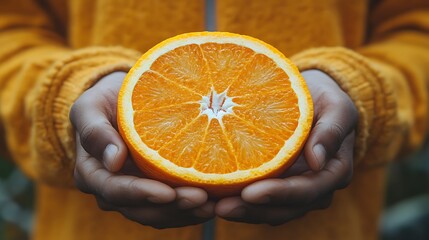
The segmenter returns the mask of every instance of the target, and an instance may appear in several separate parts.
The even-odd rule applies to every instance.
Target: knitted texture
[[[201,226],[158,231],[133,222],[116,213],[100,211],[94,198],[71,188],[52,187],[52,185],[71,186],[74,161],[74,135],[68,119],[68,112],[75,99],[104,75],[114,71],[127,71],[137,58],[138,53],[130,49],[144,52],[160,41],[180,33],[204,30],[204,1],[188,0],[107,0],[99,1],[77,0],[16,0],[0,2],[0,144],[0,149],[8,153],[20,168],[38,183],[37,215],[34,239],[147,239],[201,239]],[[300,70],[319,69],[330,75],[354,102],[359,112],[355,152],[355,171],[351,185],[340,191],[336,191],[332,206],[327,210],[313,212],[304,217],[281,226],[251,225],[221,221],[216,226],[216,240],[291,239],[299,240],[310,239],[376,239],[378,218],[383,204],[385,163],[419,147],[427,135],[429,118],[429,35],[429,0],[400,0],[378,1],[352,0],[348,1],[328,0],[266,0],[262,1],[234,0],[216,0],[215,14],[217,30],[234,32],[259,38],[276,47],[299,66]]]

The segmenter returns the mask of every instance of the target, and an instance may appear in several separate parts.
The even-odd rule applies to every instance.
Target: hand
[[[99,206],[102,210],[119,212],[129,219],[137,222],[157,228],[177,227],[201,223],[206,221],[214,216],[214,203],[208,202],[207,193],[201,189],[190,187],[180,187],[174,189],[160,182],[142,177],[140,172],[127,157],[127,148],[117,131],[116,115],[117,97],[121,84],[125,76],[124,72],[117,72],[104,77],[95,85],[80,96],[71,108],[70,119],[76,131],[76,140],[77,152],[74,176],[77,187],[83,192],[94,195]]]
[[[354,130],[357,124],[358,115],[357,110],[351,100],[329,76],[318,70],[310,70],[302,73],[309,87],[314,103],[314,125],[301,155],[290,169],[285,172],[282,178],[262,180],[252,184],[243,189],[240,197],[225,198],[218,202],[215,209],[217,215],[231,221],[254,223],[266,223],[272,225],[279,225],[302,216],[311,211],[319,209],[324,209],[330,206],[334,191],[346,187],[352,179],[353,170]]]

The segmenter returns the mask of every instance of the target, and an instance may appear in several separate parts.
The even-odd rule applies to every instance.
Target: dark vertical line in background
[[[215,219],[213,219],[203,224],[203,240],[214,240],[215,238]]]
[[[216,31],[216,0],[205,0],[205,30],[208,31]],[[203,234],[202,239],[205,240],[214,240],[215,238],[215,219],[213,219],[203,224]]]
[[[216,0],[205,0],[205,30],[208,31],[216,31]]]

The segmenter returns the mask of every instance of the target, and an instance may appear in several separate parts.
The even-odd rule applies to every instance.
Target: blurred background
[[[33,186],[30,180],[25,177],[20,170],[15,167],[12,162],[6,160],[0,157],[0,240],[22,240],[29,239],[29,233],[31,233],[32,227],[32,223],[34,214],[33,210],[34,206],[34,195]]]
[[[429,240],[429,138],[424,147],[413,155],[401,160],[390,164],[386,190],[385,210],[380,220],[380,240]],[[14,164],[6,159],[2,159],[0,155],[0,240],[24,240],[29,239],[32,229],[34,213],[34,187],[30,180],[25,177],[14,165]],[[215,23],[214,8],[215,0],[206,0],[206,30],[216,30]],[[211,235],[210,227],[208,227],[207,233]]]
[[[407,158],[389,165],[389,169],[388,182],[386,192],[385,210],[380,222],[380,235],[383,240],[429,240],[429,140],[427,140],[425,145],[422,150]]]
[[[385,210],[383,215],[380,220],[380,239],[385,240],[429,240],[429,141],[425,141],[427,142],[422,150],[407,158],[389,165],[388,184],[386,190],[386,195]],[[0,159],[0,240],[23,240],[27,239],[32,230],[34,199],[33,185],[11,162],[4,159]]]

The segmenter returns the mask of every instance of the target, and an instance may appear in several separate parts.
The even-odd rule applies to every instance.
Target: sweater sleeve
[[[357,137],[355,151],[355,161],[362,166],[371,166],[381,164],[394,159],[400,155],[414,150],[420,146],[427,135],[429,122],[428,118],[429,98],[429,2],[424,0],[411,1],[393,0],[382,2],[373,9],[371,19],[372,30],[368,44],[362,47],[353,50],[340,47],[333,47],[309,49],[295,55],[293,59],[301,71],[309,69],[319,69],[325,72],[338,82],[341,88],[347,92],[354,102],[359,112],[359,123],[357,129]]]
[[[74,136],[68,117],[69,109],[77,97],[104,75],[114,71],[128,71],[138,56],[138,52],[120,47],[91,47],[83,49],[75,50],[68,47],[65,38],[58,32],[50,17],[37,1],[25,0],[3,1],[0,5],[0,58],[0,134],[1,152],[8,154],[27,175],[36,180],[58,185],[68,185],[72,183],[72,171],[74,164]]]

